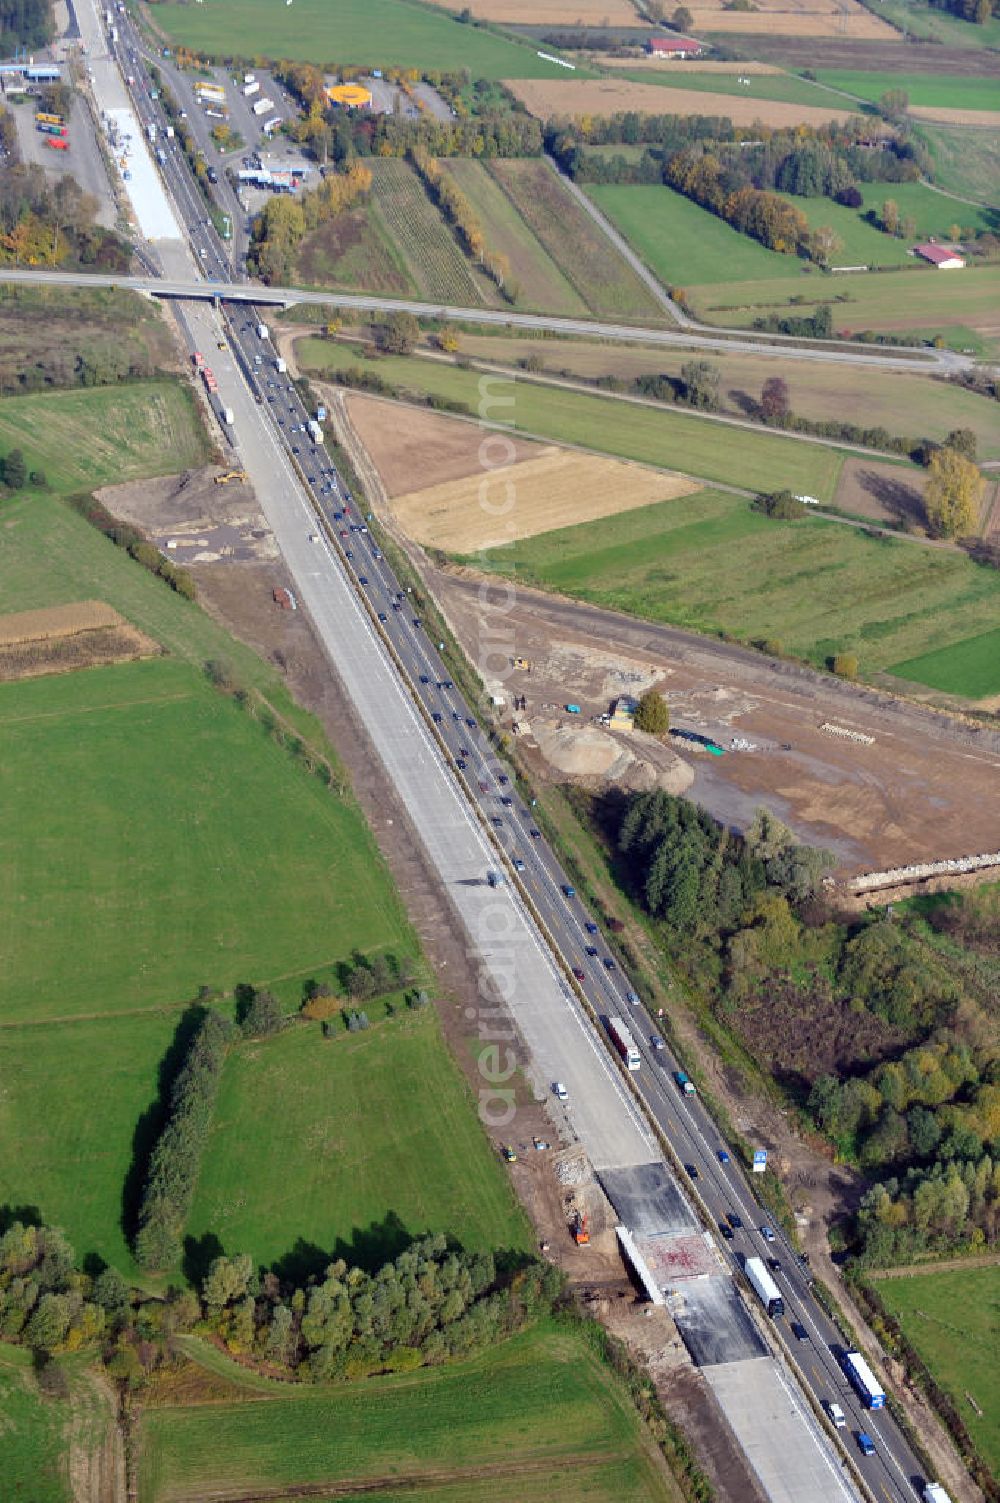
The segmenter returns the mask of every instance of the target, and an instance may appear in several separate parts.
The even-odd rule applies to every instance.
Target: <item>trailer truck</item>
[[[242,92],[244,97],[248,98],[259,92],[260,86],[259,81],[253,80],[244,85]]]
[[[848,1351],[843,1357],[843,1364],[846,1375],[866,1407],[873,1409],[884,1408],[886,1400],[885,1394],[863,1356],[858,1351]]]
[[[745,1259],[744,1270],[748,1279],[761,1300],[768,1315],[773,1318],[784,1314],[784,1301],[779,1289],[761,1258],[753,1256]]]
[[[267,114],[274,109],[274,100],[267,98],[261,98],[252,105],[252,113],[257,117]]]
[[[951,1503],[951,1499],[942,1485],[935,1482],[925,1484],[922,1495],[923,1503]]]
[[[322,443],[323,439],[322,427],[314,420],[310,419],[307,424],[307,429],[312,440],[316,444]]]
[[[619,1017],[609,1017],[608,1022],[608,1033],[618,1052],[630,1071],[635,1072],[639,1070],[641,1062],[639,1052],[632,1036],[626,1024]]]
[[[262,340],[266,340],[268,337],[268,328],[264,323],[258,322],[256,329],[258,337]]]

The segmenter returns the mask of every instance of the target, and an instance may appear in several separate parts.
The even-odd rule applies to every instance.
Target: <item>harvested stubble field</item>
[[[499,298],[495,288],[474,270],[412,168],[402,160],[388,159],[372,162],[374,203],[406,265],[408,273],[422,295],[430,300],[461,304],[471,302],[485,306],[498,306]]]
[[[466,196],[482,226],[486,245],[491,249],[506,256],[510,265],[508,289],[516,288],[516,306],[541,309],[554,314],[572,316],[587,312],[587,305],[514,206],[513,202],[481,162],[463,159],[450,159],[442,164],[443,170]]]
[[[357,427],[390,499],[414,490],[419,482],[433,487],[464,478],[478,471],[485,475],[497,462],[497,454],[477,426],[399,403],[390,405],[391,421],[386,421],[386,405],[382,400],[351,391],[346,398],[351,423]],[[502,441],[502,462],[516,464],[538,454],[538,444],[506,434]]]
[[[656,502],[669,500],[698,490],[698,484],[680,475],[667,475],[644,467],[552,447],[540,448],[536,457],[506,466],[490,475],[479,467],[466,477],[398,496],[392,507],[401,529],[417,542],[455,553],[470,554],[568,525],[582,524]],[[394,404],[383,403],[381,424],[394,425]]]
[[[514,1503],[543,1496],[555,1503],[608,1503],[626,1496],[635,1503],[676,1503],[679,1497],[621,1384],[599,1360],[584,1334],[547,1321],[475,1358],[407,1374],[326,1386],[249,1383],[234,1364],[206,1353],[214,1375],[229,1375],[229,1393],[215,1382],[209,1403],[145,1405],[137,1434],[140,1488],[144,1503],[190,1503],[216,1495],[292,1496],[299,1488],[318,1498],[325,1483],[336,1496],[398,1497],[401,1490],[420,1503],[443,1503],[444,1498],[483,1503],[500,1495]]]
[[[757,12],[734,11],[698,6],[689,8],[694,23],[691,29],[695,34],[731,33],[754,37],[759,35],[767,37],[816,38],[826,37],[859,41],[900,41],[899,34],[879,18],[850,0],[845,0],[844,9],[831,8],[826,12],[800,9],[762,8]]]
[[[820,125],[833,121],[845,121],[850,113],[847,109],[749,98],[738,95],[708,93],[695,89],[671,89],[666,98],[662,86],[626,80],[560,80],[508,80],[508,87],[533,115],[543,120],[558,117],[607,116],[628,111],[651,115],[672,114],[712,115],[731,119],[735,124],[750,125],[758,122],[774,126],[806,124]],[[740,13],[740,20],[748,19],[744,13]]]
[[[544,159],[497,159],[492,160],[489,169],[520,216],[589,308],[598,317],[616,317],[663,323],[664,313],[641,281]]]
[[[0,617],[0,647],[30,643],[120,625],[123,619],[113,608],[100,601],[90,600],[54,607],[10,613]]]
[[[805,444],[773,432],[745,430],[718,425],[674,408],[645,406],[499,375],[493,379],[488,420],[529,437],[573,445],[736,487],[767,489],[783,486],[824,499],[832,498],[843,455],[819,443]],[[371,364],[377,373],[404,392],[441,397],[465,403],[470,414],[480,410],[482,378],[477,372],[417,357],[383,357]],[[329,340],[298,340],[296,347],[301,369],[322,379],[357,364],[357,356],[347,347]]]
[[[514,25],[561,26],[568,28],[614,26],[634,26],[640,18],[633,0],[436,0],[444,8],[458,12],[468,9],[475,18]]]
[[[983,129],[996,128],[1000,123],[1000,110],[982,110],[927,106],[911,106],[908,113],[915,118],[929,122],[951,125],[965,125]]]
[[[763,76],[768,75],[787,76],[784,70],[773,64],[754,61],[738,62],[703,60],[687,60],[682,63],[666,58],[646,55],[634,58],[624,58],[610,57],[602,60],[605,66],[612,68],[632,69],[669,74],[679,79],[703,75]]]
[[[952,429],[967,427],[977,434],[979,458],[986,460],[1000,459],[1000,427],[993,402],[946,382],[894,372],[889,381],[876,369],[840,367],[834,363],[797,361],[784,372],[793,412],[817,421],[827,420],[832,412],[838,419],[865,427],[881,425],[890,433],[942,441]],[[510,365],[530,356],[542,361],[547,372],[594,378],[611,375],[627,381],[644,374],[668,375],[678,380],[686,355],[681,349],[656,351],[576,340],[546,340],[463,334],[462,352],[473,358]],[[721,371],[720,411],[741,418],[753,413],[764,382],[775,374],[773,361],[767,357],[739,354],[721,357],[714,351],[712,359]]]

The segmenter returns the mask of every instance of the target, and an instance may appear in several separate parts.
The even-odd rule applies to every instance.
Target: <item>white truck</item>
[[[942,1485],[936,1482],[932,1482],[925,1485],[922,1496],[923,1503],[951,1503],[951,1499]]]
[[[260,86],[259,81],[253,80],[244,85],[242,90],[244,97],[248,98],[259,92]]]
[[[157,125],[153,122],[148,122],[146,129],[147,136],[150,143],[155,143],[157,136]]]
[[[282,357],[278,357],[275,361],[275,369],[278,374],[287,374],[287,361]]]
[[[768,1315],[773,1318],[784,1314],[784,1301],[779,1289],[761,1258],[753,1256],[745,1259],[744,1270],[748,1279],[758,1295]]]
[[[307,428],[310,436],[315,445],[323,442],[323,432],[320,424],[313,419],[310,419],[307,424]]]
[[[641,1066],[641,1059],[635,1042],[627,1026],[620,1017],[609,1017],[607,1024],[608,1032],[614,1045],[630,1072],[637,1072]]]
[[[256,329],[258,337],[262,340],[266,340],[268,337],[268,328],[264,323],[258,322]]]
[[[274,109],[274,101],[267,98],[261,98],[254,103],[252,107],[252,111],[255,116],[259,117],[266,114]]]

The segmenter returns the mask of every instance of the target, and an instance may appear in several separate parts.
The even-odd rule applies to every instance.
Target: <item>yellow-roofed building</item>
[[[325,91],[331,103],[342,108],[351,109],[366,109],[372,106],[372,93],[362,85],[354,83],[348,83],[327,87]]]

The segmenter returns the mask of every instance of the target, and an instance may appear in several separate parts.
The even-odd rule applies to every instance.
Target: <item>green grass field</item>
[[[158,1098],[158,1069],[180,1023],[177,1011],[162,1010],[135,1016],[115,1016],[54,1025],[0,1027],[0,1068],[6,1086],[0,1102],[0,1132],[8,1148],[0,1162],[0,1204],[36,1206],[44,1220],[63,1227],[81,1258],[93,1252],[131,1276],[136,1273],[122,1227],[122,1192],[133,1163],[133,1140],[137,1124]]]
[[[685,285],[695,312],[709,322],[731,326],[749,326],[757,314],[808,314],[818,302],[834,300],[834,328],[842,333],[873,329],[902,334],[939,330],[948,343],[959,349],[977,341],[977,354],[1000,348],[996,330],[995,310],[1000,296],[1000,266],[990,265],[943,273],[930,267],[877,273],[859,273],[844,279],[800,271],[782,279]]]
[[[296,1389],[274,1383],[267,1392],[249,1390],[227,1402],[144,1409],[138,1433],[140,1493],[145,1503],[179,1503],[211,1495],[215,1489],[266,1491],[337,1484],[338,1496],[353,1482],[368,1497],[381,1479],[395,1497],[401,1488],[424,1503],[447,1497],[475,1503],[501,1495],[515,1503],[544,1497],[605,1503],[627,1496],[634,1503],[665,1503],[680,1496],[662,1469],[618,1380],[600,1363],[582,1334],[546,1323],[473,1360],[393,1378],[358,1381],[338,1388]]]
[[[0,1433],[3,1439],[3,1490],[6,1497],[31,1503],[71,1503],[66,1426],[68,1420],[67,1405],[44,1399],[39,1392],[33,1375],[31,1353],[0,1344]]]
[[[812,232],[823,226],[832,228],[843,244],[831,259],[833,266],[900,266],[910,262],[910,243],[888,235],[864,220],[860,211],[840,205],[827,198],[811,198],[789,195],[781,195],[803,213]],[[885,190],[877,201],[879,207],[886,198],[894,196],[890,189],[896,185],[878,185]]]
[[[1000,82],[990,78],[928,73],[901,74],[829,69],[816,69],[819,82],[875,103],[888,90],[902,90],[907,93],[911,105],[969,110],[1000,110]],[[980,35],[981,27],[968,27]]]
[[[214,1232],[229,1252],[251,1252],[256,1263],[271,1264],[301,1239],[328,1250],[341,1243],[348,1261],[374,1253],[378,1264],[397,1253],[391,1229],[376,1230],[389,1217],[398,1218],[410,1235],[445,1231],[470,1248],[532,1247],[531,1232],[477,1121],[472,1103],[443,1043],[435,1014],[429,1009],[400,1015],[364,1033],[323,1040],[318,1024],[294,1028],[276,1040],[241,1047],[228,1061],[189,1230],[195,1236]],[[248,1132],[251,1122],[268,1123],[267,1133]]]
[[[654,273],[666,284],[686,287],[695,280],[700,285],[731,282],[736,279],[756,279],[794,276],[798,265],[794,258],[769,250],[731,227],[718,217],[666,186],[588,185],[587,194],[624,235]]]
[[[927,145],[933,157],[935,183],[948,192],[996,207],[1000,202],[1000,133],[970,127],[936,126],[921,121],[916,131]],[[975,210],[958,202],[953,208],[964,223],[964,216]],[[1000,46],[1000,17],[995,22]]]
[[[948,693],[976,699],[1000,693],[1000,627],[894,665],[891,670],[898,677],[921,683]]]
[[[805,444],[770,433],[759,433],[717,425],[669,408],[644,407],[518,380],[505,386],[509,378],[497,376],[491,381],[494,420],[508,422],[517,430],[741,487],[771,489],[781,486],[831,500],[843,460],[841,453],[817,444]],[[430,393],[468,403],[472,413],[480,411],[480,374],[416,357],[384,357],[369,367],[385,379],[416,393]],[[308,338],[296,344],[301,367],[321,377],[359,363],[358,353],[348,345]]]
[[[157,23],[174,41],[208,55],[231,56],[235,35],[245,56],[302,60],[333,68],[344,65],[371,67],[397,66],[458,72],[467,67],[474,77],[493,79],[562,76],[563,69],[536,56],[536,47],[463,24],[436,7],[413,0],[339,0],[335,8],[319,0],[298,0],[293,10],[262,0],[216,0],[204,7],[168,2],[157,8]]]
[[[149,381],[120,387],[79,389],[65,392],[49,392],[0,400],[0,453],[17,446],[23,450],[29,469],[42,469],[50,486],[62,492],[99,487],[109,483],[177,472],[206,461],[209,451],[202,427],[194,418],[192,396],[179,382]]]
[[[889,538],[873,539],[856,530],[810,516],[795,524],[777,524],[750,510],[749,504],[733,496],[705,491],[582,526],[554,531],[492,552],[489,566],[503,574],[648,619],[744,641],[779,639],[787,653],[821,666],[838,650],[856,650],[863,675],[869,675],[944,642],[957,642],[995,622],[1000,596],[1000,580],[964,558]],[[1000,662],[994,661],[994,683],[1000,690]]]
[[[883,425],[889,432],[942,440],[955,428],[968,427],[976,432],[980,459],[1000,459],[1000,430],[993,403],[951,384],[894,372],[890,380],[877,369],[798,360],[784,372],[793,411],[818,421],[834,412],[843,420],[863,426]],[[652,349],[579,340],[510,338],[499,334],[462,334],[461,349],[471,357],[511,365],[532,354],[540,358],[549,372],[566,372],[592,378],[612,374],[628,380],[642,374],[666,374],[678,378],[688,354],[681,348]],[[720,399],[723,409],[735,416],[745,417],[745,402],[758,399],[764,382],[774,374],[774,361],[770,357],[738,354],[721,358],[714,350],[711,359],[721,370]]]
[[[899,1320],[905,1334],[914,1345],[941,1386],[949,1392],[982,1457],[995,1474],[1000,1468],[1000,1368],[995,1360],[1000,1341],[1000,1268],[994,1267],[922,1273],[917,1276],[877,1281],[878,1295]],[[969,1404],[966,1394],[972,1394],[981,1414]]]
[[[509,285],[518,287],[516,305],[569,316],[587,313],[587,306],[485,166],[477,160],[449,159],[443,166],[469,201],[482,227],[486,245],[492,250],[504,254],[510,262]]]
[[[957,224],[961,230],[994,230],[1000,227],[1000,212],[960,202],[945,195],[922,183],[884,184],[860,184],[865,210],[872,209],[879,212],[885,201],[891,198],[898,206],[901,217],[912,216],[916,223],[916,231],[918,238],[929,235],[946,236],[951,226]]]
[[[694,72],[688,69],[667,66],[663,68],[625,69],[615,68],[613,75],[646,84],[770,101],[779,101],[813,106],[819,108],[844,108],[844,102],[816,84],[792,74],[749,74],[749,85],[741,84],[734,73]]]
[[[952,47],[966,48],[977,51],[987,48],[1000,48],[1000,18],[995,16],[982,25],[970,23],[963,18],[931,6],[924,0],[879,0],[878,14],[901,30],[916,38],[926,39]]]
[[[488,168],[524,222],[535,235],[579,295],[596,316],[660,323],[666,316],[643,283],[546,162],[539,159],[493,159]]]
[[[6,980],[3,1021],[178,1005],[204,984],[220,986],[311,971],[349,956],[353,948],[417,947],[359,810],[306,773],[245,714],[188,665],[158,660],[3,686],[0,690],[0,716],[5,746],[0,778],[5,804],[16,812],[0,834],[0,903],[18,922],[6,925],[0,956]]]

